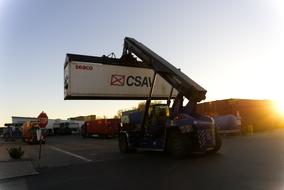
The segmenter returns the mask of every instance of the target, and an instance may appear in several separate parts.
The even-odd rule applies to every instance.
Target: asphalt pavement
[[[39,175],[16,178],[0,181],[0,189],[27,189],[31,190],[38,189],[113,189],[166,189],[233,189],[270,189],[277,190],[284,189],[284,129],[274,130],[274,131],[257,134],[250,136],[225,137],[223,140],[223,146],[219,153],[211,155],[196,155],[190,158],[179,160],[174,159],[160,152],[140,152],[128,155],[120,154],[118,150],[116,139],[99,139],[93,138],[87,139],[83,139],[78,136],[54,137],[50,138],[43,150],[43,155],[42,166],[39,170]]]

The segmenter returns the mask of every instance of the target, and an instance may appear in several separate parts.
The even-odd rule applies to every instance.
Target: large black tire
[[[98,136],[103,139],[108,139],[108,135],[106,134],[102,134]]]
[[[87,135],[85,131],[81,131],[81,135],[84,139],[85,137],[86,139]]]
[[[214,148],[215,149],[213,149],[207,152],[210,153],[215,153],[219,151],[222,145],[222,140],[218,130],[216,128],[215,134],[215,138],[216,144]]]
[[[125,134],[119,134],[119,139],[118,137],[119,143],[119,148],[121,153],[131,153],[136,152],[136,149],[132,147],[129,146],[127,138]]]
[[[121,153],[129,153],[130,151],[126,135],[124,134],[120,134],[118,140],[119,138],[119,148]]]
[[[84,124],[81,128],[81,136],[84,138],[88,137],[87,134],[88,136],[87,132],[86,127]]]
[[[9,140],[10,136],[8,133],[6,133],[3,135],[4,141],[5,139],[5,142]]]
[[[173,131],[169,131],[167,142],[167,152],[170,153],[173,157],[178,158],[183,158],[189,155],[192,151],[192,145],[191,141],[190,136],[186,134],[182,134],[179,130],[175,130]]]

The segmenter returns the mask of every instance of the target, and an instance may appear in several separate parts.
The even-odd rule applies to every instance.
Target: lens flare
[[[279,100],[274,102],[276,110],[278,113],[284,116],[284,100],[280,101],[282,100]]]

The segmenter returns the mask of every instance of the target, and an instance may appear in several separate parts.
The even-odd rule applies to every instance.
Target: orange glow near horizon
[[[284,100],[280,101],[279,99],[278,101],[274,101],[274,103],[276,110],[280,115],[284,116]]]

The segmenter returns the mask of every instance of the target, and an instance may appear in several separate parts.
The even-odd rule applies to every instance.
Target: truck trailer
[[[81,133],[82,137],[89,137],[93,135],[97,135],[104,138],[114,137],[118,135],[120,130],[120,119],[95,119],[97,120],[90,121],[86,121],[82,127],[81,128]]]

